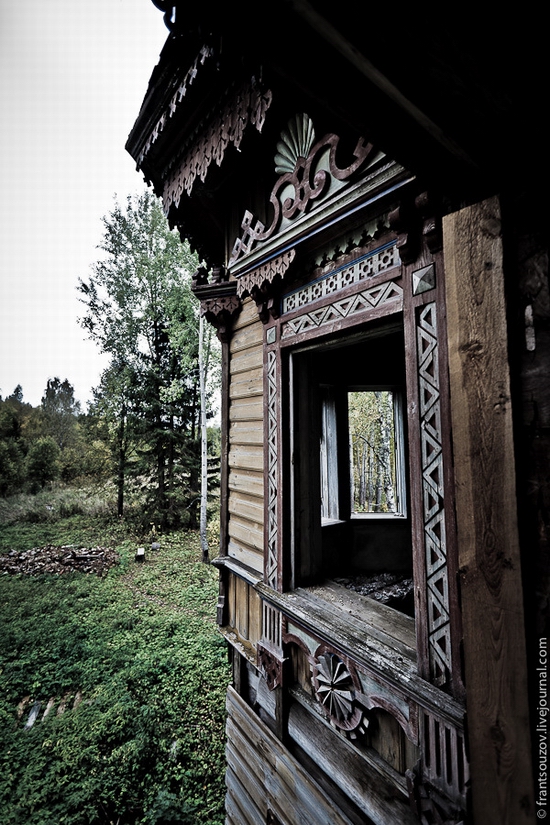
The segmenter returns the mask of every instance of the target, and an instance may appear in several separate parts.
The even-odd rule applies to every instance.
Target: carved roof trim
[[[214,50],[211,46],[203,45],[170,100],[167,107],[155,124],[137,159],[137,166],[140,168],[149,151],[164,129],[167,123],[174,114],[186,95],[189,87],[194,83],[199,71],[199,67],[204,65],[208,59],[214,56]]]
[[[202,133],[196,136],[188,151],[167,175],[164,181],[162,197],[166,215],[172,206],[178,208],[184,193],[190,196],[197,178],[204,181],[211,164],[221,165],[227,148],[231,143],[238,150],[246,130],[251,124],[261,133],[272,98],[271,90],[264,89],[253,79],[242,86],[218,109],[213,113],[209,122],[205,124]]]

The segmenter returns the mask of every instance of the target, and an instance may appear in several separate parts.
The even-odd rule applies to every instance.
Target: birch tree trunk
[[[207,537],[207,502],[208,480],[207,443],[206,400],[206,371],[203,351],[204,347],[204,318],[200,314],[199,325],[199,377],[200,399],[200,420],[201,442],[201,487],[200,510],[200,539],[203,562],[209,562],[209,553]]]

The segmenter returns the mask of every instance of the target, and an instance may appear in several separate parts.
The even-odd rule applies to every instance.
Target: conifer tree
[[[104,229],[101,258],[93,265],[90,279],[79,281],[79,290],[87,311],[80,323],[111,360],[98,393],[105,409],[111,404],[111,415],[118,420],[113,427],[113,443],[117,447],[119,462],[119,510],[122,502],[122,486],[130,469],[147,489],[150,519],[158,519],[161,527],[186,519],[191,526],[196,526],[199,497],[198,396],[198,307],[190,288],[191,275],[199,266],[196,257],[168,226],[157,198],[146,190],[142,195],[127,198],[124,208],[117,202],[112,212],[103,219]],[[130,445],[132,449],[132,461],[128,462]]]

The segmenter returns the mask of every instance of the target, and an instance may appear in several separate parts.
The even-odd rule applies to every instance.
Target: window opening
[[[350,452],[351,516],[406,516],[406,503],[404,469],[404,447],[402,409],[400,393],[391,389],[374,388],[348,391],[348,428]]]
[[[412,543],[411,528],[407,505],[406,428],[404,411],[405,355],[402,331],[394,327],[362,334],[295,351],[291,358],[292,415],[291,468],[293,496],[291,537],[292,555],[292,586],[322,586],[331,582],[413,616]]]

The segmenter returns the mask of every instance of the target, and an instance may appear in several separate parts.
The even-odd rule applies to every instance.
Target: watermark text
[[[538,703],[536,713],[536,755],[537,760],[535,772],[536,782],[536,795],[537,818],[542,819],[547,817],[548,801],[548,764],[549,738],[550,734],[548,717],[550,710],[548,692],[548,640],[544,638],[539,638],[537,678],[538,692]]]

